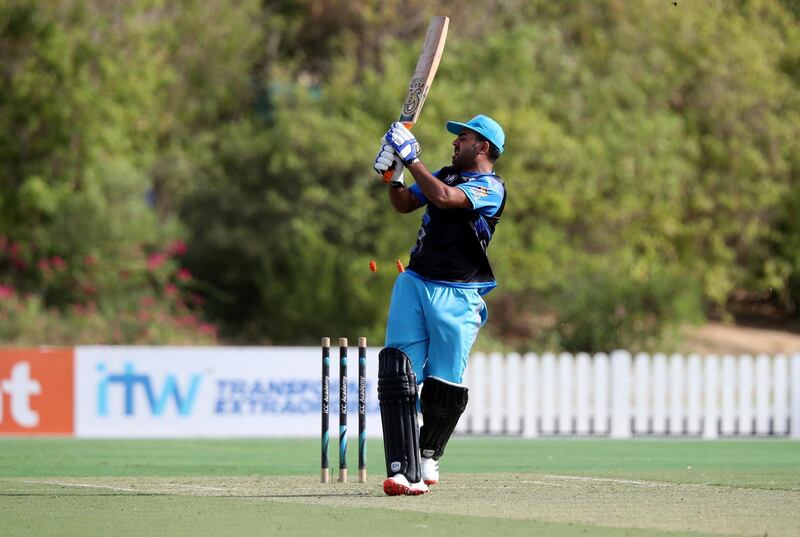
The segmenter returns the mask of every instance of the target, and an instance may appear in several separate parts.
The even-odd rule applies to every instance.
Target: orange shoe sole
[[[421,495],[429,492],[429,490],[422,490],[413,488],[397,482],[390,478],[387,478],[383,483],[383,489],[385,493],[390,496],[406,495],[411,496]]]

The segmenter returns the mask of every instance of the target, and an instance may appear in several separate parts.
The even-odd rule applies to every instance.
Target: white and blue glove
[[[407,166],[419,160],[418,156],[421,152],[421,146],[408,128],[400,122],[394,122],[385,135],[385,140],[394,150],[403,162],[403,164]]]
[[[396,154],[391,145],[384,143],[381,147],[375,159],[373,167],[378,174],[383,175],[392,168],[393,173],[390,180],[385,180],[395,187],[400,187],[404,186],[403,165],[398,155]]]

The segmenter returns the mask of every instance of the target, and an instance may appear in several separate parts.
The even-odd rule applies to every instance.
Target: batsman
[[[446,124],[447,131],[455,135],[451,165],[431,173],[420,159],[421,146],[410,130],[400,122],[393,123],[386,134],[373,167],[380,175],[406,167],[415,182],[406,187],[402,170],[393,174],[389,183],[389,199],[396,212],[409,213],[424,207],[421,226],[405,272],[399,274],[393,287],[384,347],[379,354],[378,391],[381,413],[387,474],[382,488],[387,495],[421,495],[439,481],[439,461],[468,401],[468,391],[462,382],[471,348],[481,327],[488,318],[483,297],[497,285],[486,252],[504,208],[506,197],[505,183],[494,171],[494,165],[504,149],[505,135],[500,125],[486,115],[478,115],[465,123],[451,121]],[[418,425],[418,409],[422,416],[422,427]]]

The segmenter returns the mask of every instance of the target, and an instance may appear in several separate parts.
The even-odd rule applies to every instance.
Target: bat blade
[[[446,41],[449,23],[449,18],[444,16],[438,16],[432,18],[429,24],[422,51],[419,57],[402,109],[399,121],[413,125],[417,122],[429,90],[438,69]]]
[[[435,16],[430,21],[421,53],[408,89],[407,95],[398,120],[410,128],[417,122],[438,68],[444,50],[449,24],[449,18],[445,16]],[[402,173],[402,166],[397,165],[383,173],[384,182],[391,182],[396,175]]]

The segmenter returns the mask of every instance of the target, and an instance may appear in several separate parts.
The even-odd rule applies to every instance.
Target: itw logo
[[[175,375],[168,374],[159,393],[157,393],[150,375],[136,373],[133,363],[125,362],[122,374],[116,373],[106,374],[106,365],[101,363],[97,365],[97,370],[104,376],[98,385],[98,415],[103,416],[108,416],[109,391],[113,389],[113,385],[118,385],[123,389],[124,403],[124,415],[129,416],[135,415],[135,402],[137,397],[145,396],[152,415],[157,416],[163,415],[170,399],[174,399],[178,413],[182,416],[188,416],[191,412],[202,378],[200,374],[193,374],[190,379],[188,388],[185,394],[182,393]]]

